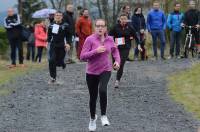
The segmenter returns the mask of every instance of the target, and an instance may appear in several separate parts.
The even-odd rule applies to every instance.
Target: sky
[[[17,4],[17,0],[0,0],[0,4],[1,2],[0,7],[0,12],[5,11],[8,9],[6,8],[12,7]]]

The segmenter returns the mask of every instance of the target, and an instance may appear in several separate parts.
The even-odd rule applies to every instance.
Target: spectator
[[[196,42],[197,47],[198,45],[198,51],[199,55],[198,58],[200,58],[200,40],[198,28],[200,28],[200,14],[199,10],[195,9],[196,4],[195,1],[191,0],[189,3],[189,10],[185,12],[183,24],[189,26],[194,26],[197,28],[192,29],[192,34],[194,35]],[[188,32],[188,30],[185,31]],[[185,57],[187,57],[186,55]]]
[[[74,41],[75,35],[75,27],[74,12],[73,6],[72,4],[68,4],[66,7],[66,12],[64,14],[64,22],[68,23],[70,28],[71,36],[72,34],[72,38]],[[74,63],[73,58],[72,60],[73,54],[74,45],[72,44],[75,42],[71,42],[73,43],[69,45],[71,45],[70,48],[69,52],[67,53],[68,57],[67,63],[70,64],[70,63]]]
[[[166,17],[164,13],[160,8],[160,3],[157,1],[156,0],[153,4],[153,9],[150,11],[149,12],[147,18],[147,27],[149,32],[151,33],[153,42],[153,46],[154,58],[153,60],[157,60],[157,38],[159,38],[161,43],[161,50],[160,48],[161,52],[161,59],[165,60],[165,58],[164,54],[166,41],[165,37],[166,21]]]
[[[32,26],[31,25],[28,29],[30,32],[31,33],[28,39],[27,48],[27,54],[26,59],[29,60],[30,60],[30,55],[33,62],[35,58],[35,40],[34,31],[34,27]]]
[[[9,65],[9,68],[13,68],[16,67],[16,52],[18,48],[18,51],[19,63],[21,67],[24,67],[23,60],[24,59],[23,56],[23,47],[21,37],[22,30],[21,23],[19,15],[14,13],[14,9],[13,8],[9,8],[7,11],[8,15],[4,20],[4,27],[5,27],[7,31],[7,35],[9,42],[11,50],[11,65]]]
[[[141,60],[144,60],[146,57],[145,42],[145,36],[146,24],[144,16],[142,12],[142,8],[139,7],[134,10],[134,15],[132,17],[132,25],[133,27],[136,31],[137,32],[141,35],[139,35],[140,39],[139,37],[140,41],[140,45],[141,47],[138,47],[139,45],[136,45],[134,56],[135,60],[138,60],[139,51],[142,54],[141,55]],[[142,48],[142,51],[140,51],[139,50],[139,48]]]
[[[174,57],[174,49],[176,45],[176,52],[175,54],[177,58],[180,58],[180,45],[181,33],[182,29],[181,24],[183,21],[184,14],[180,12],[180,7],[181,7],[180,3],[175,3],[174,6],[174,11],[168,15],[167,24],[167,25],[171,32],[170,39],[170,55],[168,59],[170,59]]]
[[[80,59],[80,54],[82,50],[82,48],[86,38],[92,34],[92,22],[89,16],[89,14],[88,9],[83,9],[83,15],[79,17],[78,21],[77,19],[76,28],[76,32],[79,38],[79,42],[78,53],[78,59]]]
[[[46,46],[47,48],[47,33],[45,23],[45,21],[41,20],[39,20],[38,24],[35,25],[35,33],[34,31],[35,37],[35,45],[37,48],[37,54],[35,59],[36,63],[38,60],[40,64],[41,61],[43,52],[43,50]]]

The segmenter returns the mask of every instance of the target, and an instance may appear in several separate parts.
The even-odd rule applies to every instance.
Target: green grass
[[[23,68],[19,67],[11,69],[7,68],[7,65],[10,63],[6,61],[0,61],[0,96],[4,96],[9,94],[12,90],[11,88],[6,87],[6,85],[3,85],[9,83],[10,81],[14,81],[16,78],[24,75],[28,73],[32,73],[31,72],[44,69],[44,68],[46,64],[46,62],[41,64],[36,63],[26,62],[26,67]]]
[[[192,112],[196,118],[200,119],[200,64],[197,64],[192,67],[192,68],[179,73],[173,74],[175,75],[170,75],[169,79],[168,77],[169,85],[169,93],[175,101],[183,105],[187,111]]]

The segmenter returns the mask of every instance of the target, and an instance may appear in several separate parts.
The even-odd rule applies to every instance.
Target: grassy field
[[[41,70],[46,66],[46,62],[40,64],[36,63],[27,62],[24,64],[26,64],[24,68],[19,67],[11,69],[9,69],[8,70],[7,65],[10,63],[6,61],[2,61],[1,59],[0,64],[0,96],[7,95],[12,91],[12,89],[4,86],[3,85],[10,82],[11,81],[15,80],[16,77],[17,79],[17,77],[25,75],[27,73],[33,72],[33,71],[37,70]]]
[[[200,64],[196,64],[198,65],[194,65],[192,68],[182,72],[172,75],[168,78],[169,84],[169,93],[176,102],[183,104],[186,110],[195,114],[193,115],[199,119],[200,119]]]

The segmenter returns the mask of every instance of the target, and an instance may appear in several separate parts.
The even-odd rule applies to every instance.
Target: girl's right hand
[[[97,53],[102,53],[106,51],[106,50],[105,46],[100,46],[96,49]]]

